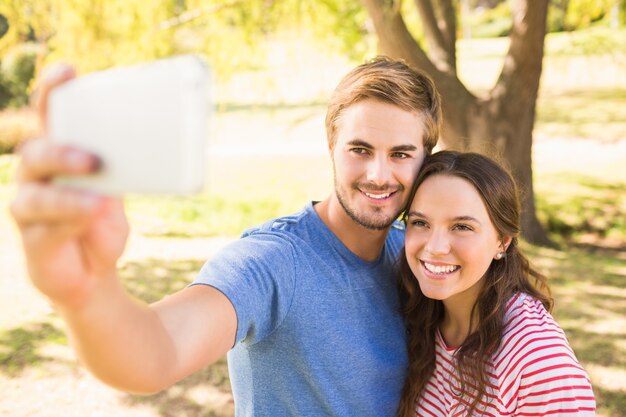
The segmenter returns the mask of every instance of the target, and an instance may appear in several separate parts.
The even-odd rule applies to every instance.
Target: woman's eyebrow
[[[409,217],[416,217],[427,218],[427,216],[420,212],[416,211],[409,211],[406,216]]]
[[[468,215],[464,215],[462,216],[458,216],[453,218],[453,221],[469,221],[474,222],[480,224],[482,224],[479,220],[474,217]]]
[[[474,222],[478,224],[482,224],[479,220],[474,217],[467,215],[463,215],[461,216],[457,216],[451,219],[451,221],[467,221]],[[414,217],[423,218],[427,219],[429,217],[424,214],[418,211],[409,211],[406,216],[407,218]]]

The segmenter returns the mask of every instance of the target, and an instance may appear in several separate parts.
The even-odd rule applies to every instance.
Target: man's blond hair
[[[355,68],[342,79],[330,99],[325,120],[328,143],[331,149],[335,146],[337,123],[343,111],[351,105],[364,99],[374,99],[396,105],[405,110],[418,112],[424,116],[425,132],[423,140],[426,154],[430,154],[438,140],[441,123],[441,112],[440,97],[432,80],[426,75],[410,67],[402,61],[393,60],[383,56],[379,56]]]

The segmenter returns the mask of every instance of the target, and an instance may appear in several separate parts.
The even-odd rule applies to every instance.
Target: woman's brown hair
[[[454,392],[461,400],[458,404],[467,404],[466,411],[469,416],[473,413],[486,393],[488,378],[486,364],[501,344],[507,302],[517,293],[524,292],[540,300],[549,311],[553,307],[546,278],[531,267],[527,258],[522,254],[518,245],[518,238],[520,231],[520,203],[515,182],[509,173],[494,161],[480,154],[449,151],[441,151],[427,157],[415,181],[406,206],[411,205],[417,189],[428,178],[434,175],[444,175],[462,178],[472,184],[478,192],[500,239],[513,238],[503,258],[492,262],[483,278],[484,284],[473,307],[470,322],[471,332],[455,353],[455,368],[460,384],[460,392]],[[436,331],[445,315],[442,301],[428,298],[421,291],[417,280],[407,262],[404,250],[398,263],[403,311],[408,333],[409,368],[398,413],[399,417],[415,416],[415,404],[435,369]]]

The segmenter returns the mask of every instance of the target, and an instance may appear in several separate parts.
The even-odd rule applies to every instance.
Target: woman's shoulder
[[[505,394],[506,405],[516,401],[517,406],[532,411],[527,415],[532,415],[548,403],[557,408],[568,404],[585,415],[592,415],[595,405],[589,377],[578,361],[562,329],[545,308],[541,302],[528,294],[520,293],[512,297],[507,307],[503,337],[499,348],[494,357],[494,372]]]
[[[542,332],[550,332],[555,331],[561,333],[563,332],[552,316],[546,309],[541,301],[525,293],[517,293],[508,301],[505,312],[504,319],[504,337],[513,336],[516,331],[529,331],[541,329]]]
[[[564,332],[540,301],[525,293],[520,293],[512,297],[507,307],[502,339],[499,348],[494,357],[494,365],[502,371],[504,366],[509,371],[521,372],[538,371],[555,363],[568,364],[579,367],[578,362]]]

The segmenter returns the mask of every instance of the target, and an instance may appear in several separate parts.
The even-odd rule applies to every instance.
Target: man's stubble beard
[[[379,231],[387,229],[391,226],[401,213],[401,211],[390,217],[380,216],[384,218],[373,219],[369,216],[361,214],[351,208],[348,203],[345,191],[338,183],[335,176],[334,184],[335,182],[335,193],[339,202],[343,209],[350,218],[358,224],[370,230],[375,230]],[[395,191],[398,192],[402,192],[402,188]],[[360,192],[356,186],[352,187]],[[381,209],[374,209],[380,212],[382,212]]]

